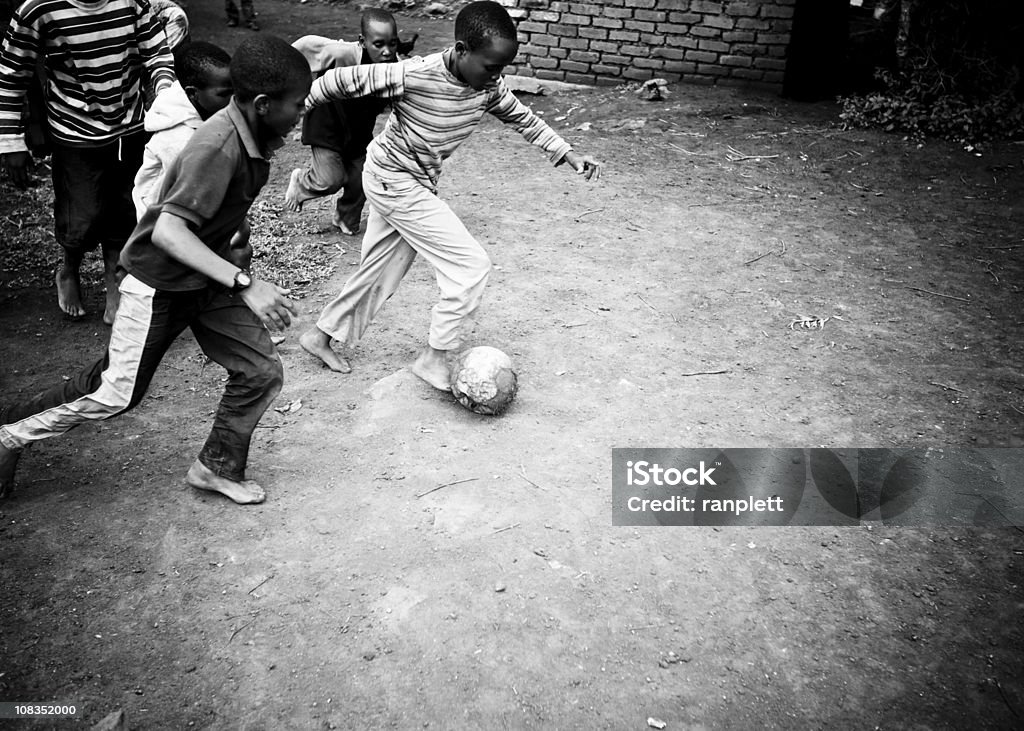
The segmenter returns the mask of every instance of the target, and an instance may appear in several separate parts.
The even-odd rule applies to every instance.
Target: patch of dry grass
[[[313,218],[308,216],[281,217],[281,207],[273,205],[263,199],[258,199],[249,213],[252,230],[251,242],[254,250],[252,268],[255,275],[292,290],[292,297],[301,298],[308,294],[313,285],[328,278],[334,271],[334,260],[341,252],[333,242],[322,240]]]
[[[16,188],[5,178],[0,179],[0,288],[12,289],[53,286],[53,274],[60,257],[60,248],[53,235],[53,192],[48,179],[37,175],[38,185],[25,189]],[[102,260],[97,252],[88,258],[82,268],[83,284],[96,284],[102,280]]]
[[[4,178],[0,183],[0,288],[15,289],[52,286],[54,269],[60,258],[60,251],[53,234],[53,192],[48,180],[41,180],[37,186],[24,190],[14,187]],[[292,296],[302,298],[312,286],[330,276],[334,268],[334,260],[340,252],[333,243],[322,241],[316,226],[309,217],[282,218],[280,209],[261,199],[251,208],[252,242],[254,250],[253,267],[255,275],[292,289]],[[102,261],[98,249],[88,256],[82,267],[83,285],[102,285]]]

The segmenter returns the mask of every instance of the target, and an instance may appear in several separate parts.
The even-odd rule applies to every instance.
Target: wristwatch
[[[232,290],[233,292],[238,293],[243,291],[252,285],[252,279],[250,275],[247,271],[240,269],[235,275]]]

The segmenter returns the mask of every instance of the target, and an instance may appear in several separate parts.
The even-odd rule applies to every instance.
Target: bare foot
[[[332,218],[332,224],[344,234],[347,235],[356,235],[358,232],[358,224],[355,228],[351,228],[343,222],[336,212]]]
[[[411,367],[412,372],[417,376],[435,388],[444,391],[450,391],[450,373],[447,363],[447,356],[446,352],[427,347],[418,357]]]
[[[238,504],[251,504],[262,503],[266,497],[265,492],[261,486],[252,480],[234,481],[215,475],[210,469],[197,460],[191,467],[186,477],[186,483],[197,489],[216,492],[224,495]]]
[[[299,179],[303,172],[301,168],[294,168],[290,175],[289,183],[285,193],[284,208],[290,211],[297,212],[301,211],[304,201],[300,200],[301,189]]]
[[[10,449],[0,444],[0,499],[7,497],[13,490],[15,473],[22,450]]]
[[[55,274],[55,281],[57,289],[59,307],[68,316],[75,319],[83,317],[86,313],[81,298],[79,271],[62,265]]]
[[[330,346],[331,337],[315,327],[302,334],[299,339],[300,346],[309,353],[317,357],[329,368],[333,371],[341,373],[351,373],[351,368],[347,360],[337,354]]]

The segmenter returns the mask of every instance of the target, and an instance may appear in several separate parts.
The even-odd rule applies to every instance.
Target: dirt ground
[[[798,105],[764,93],[673,84],[668,101],[644,102],[631,89],[579,89],[523,98],[577,147],[608,166],[600,183],[575,178],[496,122],[488,120],[447,165],[440,192],[489,250],[496,266],[471,340],[512,354],[522,386],[512,409],[499,418],[475,417],[404,369],[424,341],[437,286],[421,261],[352,355],[353,374],[333,375],[301,351],[296,338],[354,269],[360,243],[331,229],[329,203],[277,218],[288,172],[307,156],[294,140],[279,155],[260,207],[265,247],[304,247],[329,276],[298,281],[302,318],[279,347],[286,367],[286,389],[257,432],[249,471],[269,492],[266,504],[246,508],[188,489],[182,477],[204,440],[223,380],[188,337],[173,348],[141,407],[123,417],[33,446],[22,458],[19,489],[0,509],[0,701],[75,703],[84,710],[76,720],[11,723],[11,728],[86,728],[121,708],[131,729],[643,729],[655,718],[671,729],[877,729],[1018,728],[1024,725],[1024,539],[1019,528],[857,526],[844,528],[632,528],[611,526],[611,450],[616,447],[1024,447],[1023,311],[1024,146],[1003,142],[975,156],[952,145],[837,128],[835,105]],[[0,295],[0,399],[42,389],[102,353],[101,288],[89,290],[96,315],[75,323],[59,316],[52,287],[25,284],[7,256]],[[355,9],[257,0],[263,30],[291,39],[309,31],[352,37]],[[234,47],[248,31],[223,29],[219,4],[192,2],[194,36]],[[421,32],[418,52],[439,51],[451,33],[451,18],[399,15],[403,32]],[[11,226],[29,215],[5,186],[0,211]],[[800,317],[830,318],[820,330],[790,326]]]

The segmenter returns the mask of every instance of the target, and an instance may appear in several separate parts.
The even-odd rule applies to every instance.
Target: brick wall
[[[555,0],[499,0],[508,10],[519,30],[520,51],[517,65],[506,68],[506,73],[583,84],[612,85],[658,78],[708,84],[753,85],[776,89],[781,87],[796,0],[597,0],[582,2]]]

